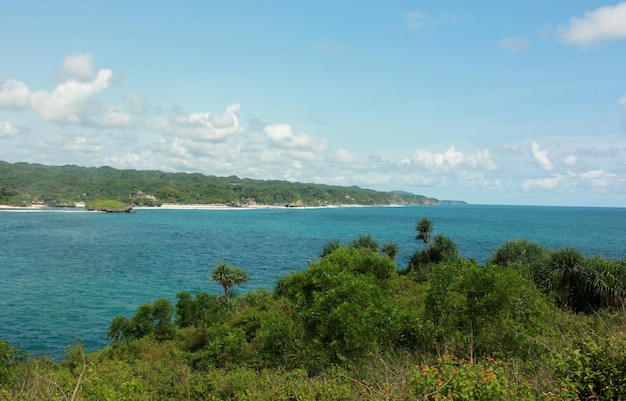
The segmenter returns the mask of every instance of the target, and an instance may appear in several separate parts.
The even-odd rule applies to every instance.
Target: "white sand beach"
[[[19,210],[23,210],[40,209],[44,208],[47,206],[38,204],[36,205],[21,206],[5,205],[0,205],[0,209],[9,209],[13,210],[14,209]]]
[[[284,208],[284,206],[268,205],[262,205],[248,206],[238,207],[220,204],[172,204],[166,203],[158,207],[143,207],[137,206],[133,209],[162,209],[171,210],[180,209],[187,210],[185,209],[212,210],[244,210],[261,209],[280,208]]]

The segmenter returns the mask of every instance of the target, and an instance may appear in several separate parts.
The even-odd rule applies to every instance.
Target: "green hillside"
[[[108,167],[89,168],[71,165],[61,166],[49,166],[22,162],[11,164],[0,160],[0,204],[21,206],[30,204],[34,200],[39,200],[50,206],[72,205],[76,202],[86,202],[105,199],[110,199],[142,205],[158,206],[163,203],[190,204],[223,204],[233,206],[246,206],[254,204],[297,206],[414,204],[440,203],[437,199],[403,192],[382,192],[356,187],[346,187],[271,180],[267,181],[242,178],[235,176],[224,177],[210,176],[197,173],[169,173],[158,171],[120,170]]]

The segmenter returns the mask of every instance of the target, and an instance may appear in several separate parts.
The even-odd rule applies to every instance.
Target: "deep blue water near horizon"
[[[106,333],[112,318],[118,315],[131,316],[140,304],[165,297],[174,301],[176,293],[182,291],[219,293],[221,288],[207,280],[211,267],[221,261],[247,269],[252,281],[238,292],[256,288],[272,289],[277,279],[290,272],[305,269],[309,260],[315,260],[323,245],[334,238],[346,243],[362,234],[371,234],[380,244],[393,240],[399,245],[398,266],[404,267],[409,257],[421,245],[415,241],[414,224],[424,215],[434,220],[434,234],[444,234],[456,242],[462,258],[475,258],[483,264],[504,241],[524,238],[538,243],[547,248],[574,247],[589,256],[598,255],[616,260],[626,256],[626,208],[538,207],[530,206],[452,205],[447,206],[375,207],[302,209],[206,210],[178,210],[140,209],[130,214],[106,214],[67,209],[51,209],[27,211],[0,211],[0,338],[30,352],[60,357],[68,344],[79,340],[92,350],[107,345]]]

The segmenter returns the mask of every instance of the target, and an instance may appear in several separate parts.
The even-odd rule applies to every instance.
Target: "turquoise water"
[[[105,345],[108,326],[115,315],[131,315],[139,304],[164,297],[174,300],[178,291],[219,293],[220,288],[207,280],[212,266],[221,261],[244,268],[249,272],[251,282],[241,290],[263,287],[272,289],[277,278],[289,272],[306,268],[308,258],[313,260],[327,241],[336,238],[346,242],[362,234],[370,234],[381,243],[393,240],[399,245],[398,265],[403,268],[411,253],[420,247],[414,239],[414,223],[425,215],[433,220],[435,234],[444,234],[455,241],[463,258],[475,258],[482,264],[504,241],[523,238],[537,242],[548,248],[573,247],[586,254],[618,259],[626,255],[626,208],[585,208],[456,205],[450,206],[382,207],[311,209],[201,210],[176,210],[142,209],[130,214],[93,213],[75,210],[51,209],[35,211],[0,211],[0,338],[29,351],[60,356],[67,345],[80,340],[91,350]]]

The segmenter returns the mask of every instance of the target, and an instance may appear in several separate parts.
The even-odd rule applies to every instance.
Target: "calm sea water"
[[[399,245],[398,265],[403,268],[410,255],[421,246],[413,239],[415,222],[425,215],[434,221],[434,233],[447,235],[456,242],[462,257],[476,259],[483,264],[504,241],[523,238],[537,242],[548,248],[573,247],[586,254],[618,259],[626,255],[626,208],[587,208],[455,205],[450,206],[378,207],[311,209],[189,210],[142,209],[130,214],[110,214],[58,209],[31,211],[0,211],[0,338],[31,352],[60,356],[68,344],[79,340],[92,350],[107,344],[106,332],[113,317],[119,315],[130,316],[140,304],[164,297],[175,301],[175,294],[180,291],[219,293],[221,289],[207,279],[213,265],[221,261],[244,268],[249,272],[251,282],[239,291],[254,288],[273,288],[276,279],[290,272],[306,268],[308,259],[314,260],[325,243],[334,238],[347,242],[362,234],[370,234],[381,243],[393,240]]]

